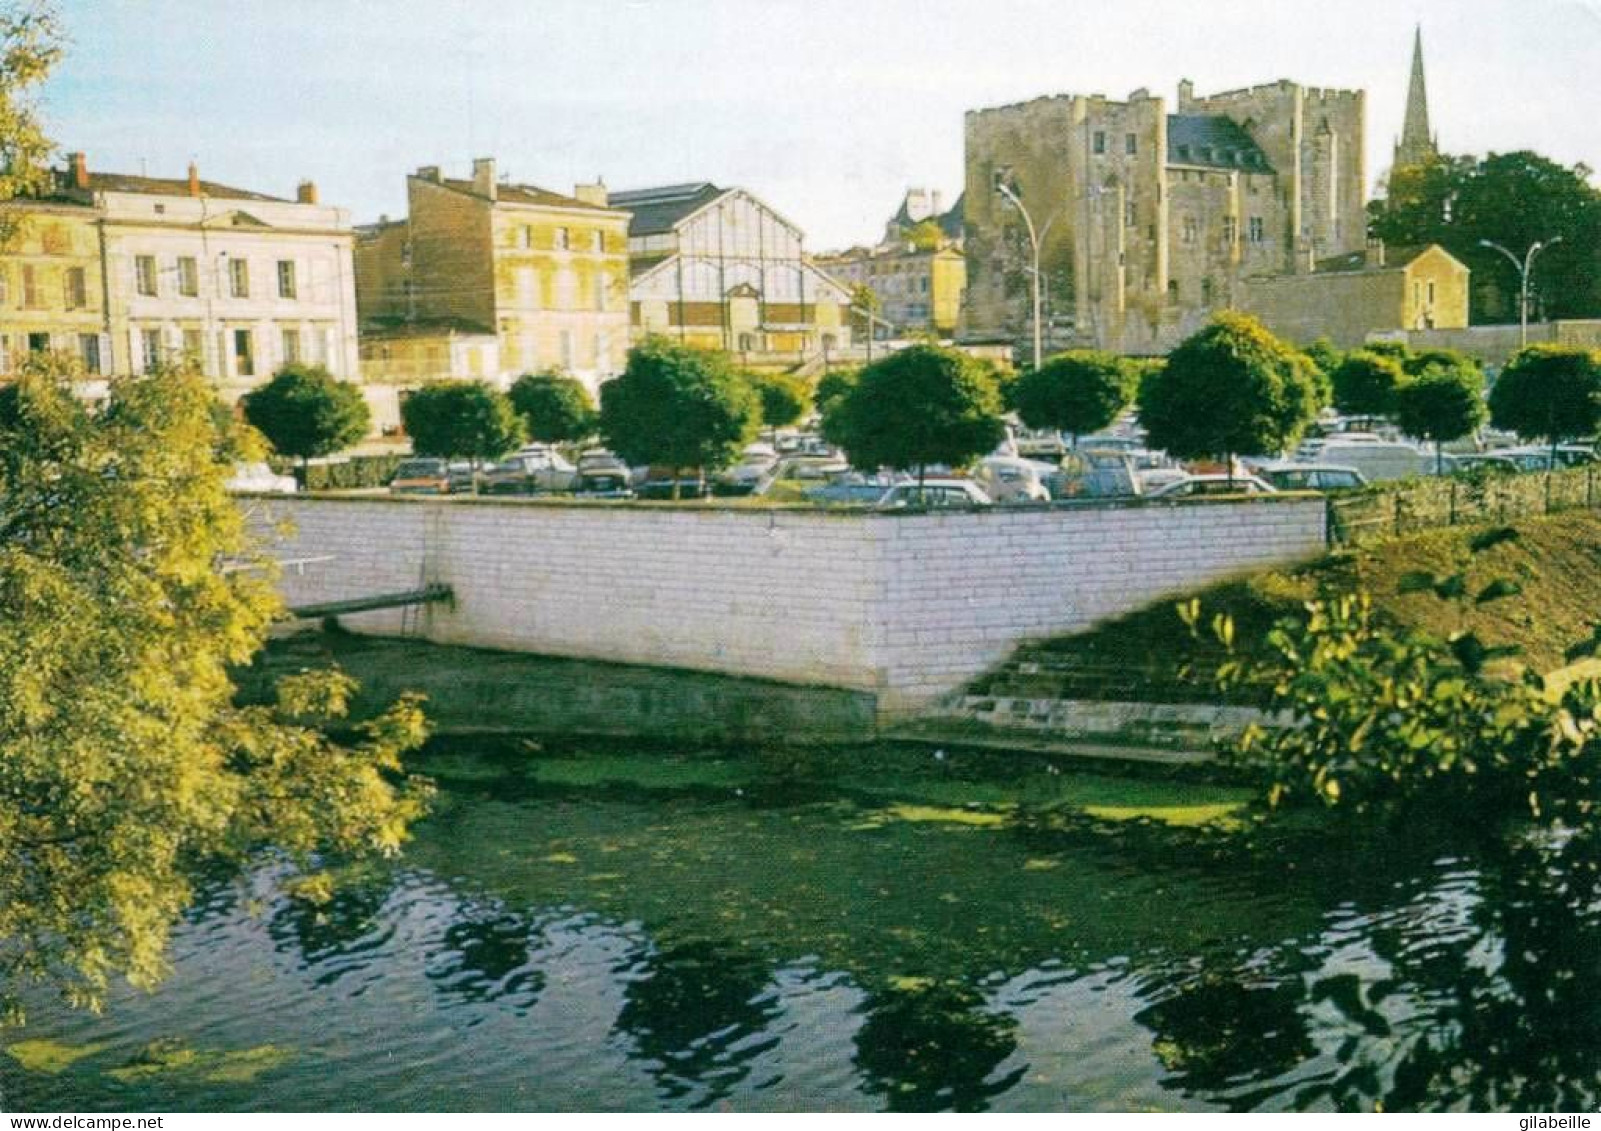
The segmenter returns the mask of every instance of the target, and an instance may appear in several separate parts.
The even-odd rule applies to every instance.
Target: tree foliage
[[[1217,315],[1209,325],[1174,349],[1162,370],[1152,372],[1142,383],[1139,401],[1140,418],[1152,445],[1182,459],[1253,453],[1273,453],[1292,447],[1317,411],[1317,390],[1305,358],[1249,316],[1229,312]]]
[[[892,468],[922,472],[930,463],[959,466],[994,449],[1004,439],[1000,397],[991,369],[964,354],[932,345],[915,345],[865,367],[849,392],[831,403],[822,425],[826,440],[844,449],[853,466],[863,469]]]
[[[1489,406],[1493,425],[1530,439],[1543,438],[1553,443],[1594,434],[1601,425],[1601,357],[1581,348],[1552,345],[1534,345],[1515,355],[1502,371],[1490,393]]]
[[[1133,399],[1137,377],[1131,368],[1115,355],[1101,351],[1083,350],[1060,354],[1047,360],[1039,369],[1026,372],[1017,381],[1011,396],[1011,405],[1029,428],[1061,430],[1074,435],[1093,433],[1111,424]]]
[[[1436,450],[1436,473],[1443,471],[1441,445],[1470,435],[1483,424],[1488,415],[1482,373],[1469,365],[1427,369],[1422,375],[1402,386],[1395,395],[1396,421],[1405,434],[1434,442]]]
[[[810,395],[805,383],[796,378],[778,374],[752,376],[752,383],[759,397],[762,422],[769,430],[792,425],[804,417],[811,407]]]
[[[279,454],[302,460],[329,455],[351,446],[366,436],[371,426],[371,411],[357,386],[337,380],[322,366],[291,364],[281,369],[269,382],[243,397],[244,417],[265,436]]]
[[[425,800],[426,789],[401,777],[398,756],[421,740],[424,725],[416,701],[402,700],[349,747],[331,743],[318,725],[342,717],[353,684],[337,674],[307,674],[282,682],[273,706],[236,706],[228,669],[254,657],[279,606],[240,509],[223,488],[234,457],[251,441],[219,433],[212,392],[196,373],[170,370],[112,382],[108,403],[96,409],[73,397],[74,366],[61,358],[34,359],[0,397],[0,1007],[18,1017],[18,992],[28,983],[53,985],[75,1004],[99,1004],[113,976],[147,987],[162,977],[168,930],[191,901],[194,870],[217,860],[241,863],[267,846],[277,849],[304,874],[328,854],[396,851]]]
[[[1481,158],[1444,156],[1422,165],[1394,170],[1389,179],[1386,197],[1370,204],[1370,234],[1396,246],[1438,243],[1472,270],[1472,315],[1475,322],[1518,320],[1519,273],[1502,254],[1479,243],[1485,239],[1506,247],[1521,259],[1532,243],[1562,239],[1535,258],[1530,281],[1532,311],[1556,318],[1588,317],[1601,313],[1601,191],[1589,183],[1590,171],[1583,166],[1563,167],[1533,152],[1522,151]]]
[[[1355,592],[1311,602],[1304,618],[1286,618],[1271,631],[1261,660],[1229,660],[1217,673],[1225,689],[1247,683],[1270,688],[1270,707],[1290,718],[1291,725],[1249,729],[1227,754],[1227,760],[1259,774],[1270,805],[1301,803],[1363,807],[1372,804],[1428,805],[1450,811],[1523,812],[1591,823],[1601,783],[1601,687],[1593,678],[1552,682],[1516,663],[1517,647],[1489,645],[1462,626],[1442,638],[1380,622],[1366,593]],[[1411,573],[1401,580],[1402,591],[1427,594],[1458,607],[1458,626],[1466,625],[1466,610],[1518,596],[1518,584],[1477,569],[1478,556],[1518,536],[1514,528],[1494,528],[1477,536],[1449,574]],[[1232,651],[1232,622],[1219,614],[1212,632]],[[1203,611],[1192,601],[1179,612],[1195,632]]]
[[[679,469],[699,468],[703,473],[731,465],[761,425],[761,404],[757,393],[724,353],[691,348],[659,338],[648,340],[630,351],[625,373],[601,387],[600,429],[608,445],[630,463],[663,465]]]
[[[415,452],[421,456],[467,459],[477,461],[497,459],[523,442],[526,435],[523,423],[506,396],[483,381],[450,380],[428,384],[411,393],[401,404],[402,420]]]
[[[1396,410],[1396,394],[1408,377],[1399,360],[1368,348],[1347,353],[1330,376],[1334,406],[1346,414],[1356,416],[1389,416]]]
[[[513,408],[524,422],[529,438],[548,443],[564,443],[580,441],[594,434],[598,425],[598,414],[593,398],[582,382],[571,376],[556,372],[521,375],[507,392]]]
[[[48,184],[49,172],[47,165],[53,146],[36,113],[34,96],[64,52],[64,32],[50,7],[41,3],[20,3],[0,7],[0,202],[35,193]],[[0,248],[15,234],[16,217],[0,213]]]
[[[859,375],[859,370],[853,368],[831,369],[819,379],[812,393],[813,403],[818,413],[825,416],[832,404],[847,393],[854,387]]]

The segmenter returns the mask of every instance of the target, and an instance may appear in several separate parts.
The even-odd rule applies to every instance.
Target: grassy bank
[[[1519,644],[1525,663],[1542,672],[1561,666],[1566,648],[1590,637],[1592,623],[1601,619],[1601,516],[1584,510],[1512,523],[1519,537],[1476,556],[1469,571],[1470,590],[1498,577],[1517,581],[1523,594],[1466,613],[1426,593],[1401,593],[1401,578],[1418,570],[1446,576],[1463,566],[1471,539],[1483,528],[1441,529],[1341,550],[1299,567],[1261,573],[1161,601],[1085,633],[1026,644],[1003,666],[974,682],[973,693],[1023,697],[1178,702],[1216,700],[1209,676],[1225,655],[1207,633],[1195,641],[1175,611],[1180,600],[1199,599],[1207,623],[1215,613],[1227,613],[1235,622],[1237,648],[1256,648],[1277,619],[1299,614],[1304,601],[1360,587],[1372,596],[1377,615],[1390,624],[1446,635],[1458,627],[1470,628],[1491,644]]]

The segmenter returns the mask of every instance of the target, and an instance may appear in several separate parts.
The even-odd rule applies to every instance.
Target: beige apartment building
[[[0,329],[12,360],[22,348],[74,349],[90,374],[140,373],[163,359],[190,356],[215,383],[224,400],[232,402],[288,362],[320,363],[341,380],[358,378],[351,229],[345,211],[319,204],[314,184],[301,182],[294,201],[202,180],[193,164],[183,180],[93,171],[83,153],[73,153],[48,197],[9,204],[24,215],[20,240],[0,254],[0,272],[17,304]]]
[[[385,220],[359,230],[355,259],[357,304],[363,329],[362,364],[370,382],[399,391],[425,381],[451,377],[487,378],[503,388],[521,374],[556,369],[577,377],[593,390],[624,367],[629,343],[627,213],[609,205],[604,184],[579,185],[572,197],[498,178],[493,159],[475,160],[471,179],[446,178],[437,166],[425,166],[407,178],[408,216],[400,221]]]

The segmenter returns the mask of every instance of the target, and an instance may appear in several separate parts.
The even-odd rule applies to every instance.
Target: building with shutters
[[[70,199],[50,199],[8,202],[0,207],[0,221],[13,228],[0,253],[0,380],[13,372],[28,353],[50,351],[76,354],[91,380],[112,372],[111,345],[100,253],[100,230],[93,207]]]

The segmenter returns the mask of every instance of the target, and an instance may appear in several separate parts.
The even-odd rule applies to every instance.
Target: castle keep
[[[1365,248],[1364,92],[1313,88],[1285,81],[1199,98],[1188,80],[1180,83],[1176,105],[1140,89],[1120,103],[1100,96],[1057,95],[966,114],[965,210],[968,287],[962,332],[965,339],[1021,339],[1029,333],[1032,254],[1024,217],[994,186],[1004,182],[1020,197],[1040,235],[1047,347],[1053,349],[1092,345],[1137,354],[1164,352],[1201,326],[1212,311],[1242,304],[1247,277],[1304,273],[1319,261]]]

